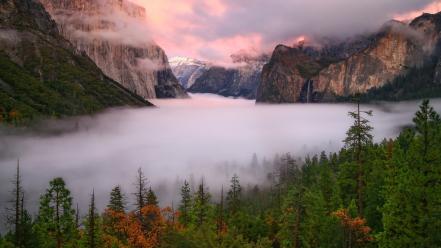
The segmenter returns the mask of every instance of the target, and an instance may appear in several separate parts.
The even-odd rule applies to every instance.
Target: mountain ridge
[[[398,78],[406,75],[409,68],[422,67],[435,51],[440,38],[439,34],[440,28],[432,21],[428,20],[429,16],[433,20],[441,14],[418,17],[408,25],[401,22],[391,21],[382,26],[379,31],[366,38],[366,46],[361,45],[359,49],[345,58],[324,63],[321,56],[312,56],[308,50],[302,47],[277,46],[274,51],[269,63],[265,65],[262,74],[262,82],[258,89],[257,102],[277,103],[314,102],[330,102],[347,99],[351,99],[353,95],[366,94],[368,91],[381,88]],[[310,74],[304,75],[305,71]]]

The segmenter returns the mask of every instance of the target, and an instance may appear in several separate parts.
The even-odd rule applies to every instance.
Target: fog
[[[74,196],[74,202],[80,204],[81,214],[85,214],[90,194],[94,188],[97,198],[98,207],[102,208],[106,205],[109,192],[114,185],[121,184],[128,197],[129,202],[133,202],[134,184],[137,168],[142,167],[152,188],[158,192],[161,204],[170,204],[176,198],[181,181],[188,178],[196,185],[203,176],[213,192],[222,184],[228,185],[229,179],[234,173],[238,173],[243,185],[259,183],[264,183],[265,171],[261,167],[250,169],[249,165],[254,154],[258,155],[259,161],[272,159],[276,152],[280,154],[289,152],[296,157],[317,153],[323,150],[330,152],[341,148],[345,133],[351,123],[347,113],[355,107],[350,104],[327,104],[257,105],[251,100],[223,98],[215,95],[192,95],[192,99],[174,100],[154,100],[155,108],[125,109],[115,109],[93,116],[43,123],[38,131],[29,132],[0,130],[0,208],[4,209],[11,186],[10,181],[15,173],[16,159],[20,158],[27,207],[35,213],[39,196],[44,192],[50,179],[60,176],[65,179]],[[375,115],[371,118],[376,141],[395,136],[402,127],[410,124],[419,102],[415,101],[362,106],[365,109],[372,109]],[[441,100],[432,101],[437,110],[441,110]]]

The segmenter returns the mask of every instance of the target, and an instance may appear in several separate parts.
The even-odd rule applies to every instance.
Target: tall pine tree
[[[74,240],[76,232],[75,222],[74,220],[75,212],[72,207],[72,198],[69,191],[66,187],[65,181],[61,178],[56,178],[49,182],[49,187],[41,198],[38,216],[37,218],[36,229],[39,235],[39,239],[41,247],[55,247],[59,248],[64,247],[68,247]]]
[[[230,182],[231,182],[230,188],[227,194],[227,199],[226,197],[228,209],[232,215],[233,214],[234,214],[239,210],[241,202],[241,193],[242,191],[241,186],[239,181],[239,177],[235,174],[234,174]]]
[[[183,186],[181,188],[181,202],[179,206],[180,216],[179,215],[180,222],[185,226],[183,227],[187,227],[190,222],[190,215],[192,199],[191,198],[191,192],[189,184],[185,179]]]
[[[357,164],[356,180],[357,204],[358,214],[363,216],[363,207],[364,199],[363,195],[364,185],[365,184],[364,179],[363,157],[366,146],[372,143],[373,136],[372,136],[371,132],[373,129],[369,124],[368,116],[372,116],[372,111],[366,111],[360,110],[360,104],[358,100],[357,105],[357,110],[349,112],[349,116],[354,120],[353,124],[349,129],[346,134],[345,143],[347,148],[351,150],[353,153],[354,158]]]

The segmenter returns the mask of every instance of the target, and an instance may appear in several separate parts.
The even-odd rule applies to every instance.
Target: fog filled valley
[[[251,100],[227,98],[209,94],[195,94],[189,99],[154,100],[155,108],[132,108],[112,109],[96,115],[59,120],[45,121],[31,129],[1,129],[0,158],[1,206],[7,205],[11,197],[9,193],[13,186],[11,182],[15,174],[17,159],[20,159],[21,176],[26,197],[25,206],[34,215],[38,209],[38,201],[52,178],[62,177],[71,191],[74,204],[78,203],[81,214],[86,215],[92,189],[96,196],[96,206],[101,211],[107,206],[110,189],[119,184],[126,195],[127,209],[135,209],[135,193],[138,167],[142,169],[148,181],[148,186],[157,194],[160,206],[170,206],[173,202],[177,205],[180,201],[180,189],[185,179],[194,193],[203,178],[211,193],[213,202],[219,202],[221,186],[228,188],[231,178],[235,173],[239,176],[244,192],[251,190],[256,184],[263,189],[273,187],[273,175],[277,169],[277,164],[288,153],[301,164],[307,156],[311,157],[325,150],[327,154],[339,151],[344,145],[347,130],[352,123],[347,113],[357,108],[355,104],[272,105],[256,104]],[[403,102],[362,105],[361,108],[373,110],[373,116],[369,118],[373,129],[374,142],[396,137],[401,130],[412,125],[412,120],[420,101]],[[441,110],[441,100],[435,99],[431,102],[437,110]]]
[[[294,0],[0,0],[0,248],[358,248],[441,247],[441,50],[441,0]]]

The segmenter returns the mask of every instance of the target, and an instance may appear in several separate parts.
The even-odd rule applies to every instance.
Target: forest
[[[378,143],[373,142],[372,127],[369,121],[373,111],[361,109],[359,104],[349,115],[353,122],[346,134],[343,148],[337,153],[323,153],[298,159],[287,153],[273,164],[270,185],[258,184],[252,187],[243,187],[238,176],[234,175],[219,192],[210,191],[208,182],[201,179],[193,191],[188,181],[184,182],[180,190],[180,199],[169,206],[161,206],[155,193],[148,184],[147,177],[140,167],[137,173],[136,192],[129,192],[117,185],[109,191],[107,207],[101,211],[96,208],[95,194],[91,188],[89,207],[85,216],[80,215],[65,181],[61,178],[54,178],[40,197],[38,211],[35,215],[25,209],[26,195],[18,163],[10,188],[0,190],[11,191],[5,223],[9,230],[0,237],[0,247],[45,247],[135,248],[238,247],[260,248],[317,247],[441,247],[441,119],[428,100],[424,100],[415,114],[412,127],[404,128],[396,139],[386,139]]]

